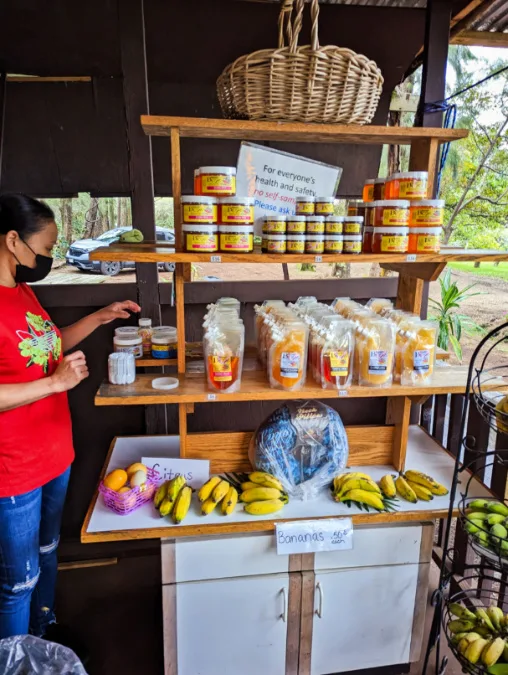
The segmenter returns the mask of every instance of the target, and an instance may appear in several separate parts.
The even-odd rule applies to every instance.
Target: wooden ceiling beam
[[[459,45],[476,46],[493,47],[508,48],[508,33],[504,33],[485,31],[480,31],[466,30],[461,32],[457,35],[451,38],[451,44]]]

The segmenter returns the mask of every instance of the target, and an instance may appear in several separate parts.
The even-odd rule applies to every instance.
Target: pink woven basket
[[[147,481],[143,487],[134,487],[128,492],[121,494],[105,486],[102,480],[99,486],[99,492],[103,497],[105,505],[119,515],[128,515],[147,502],[151,501],[158,484],[156,479],[157,475],[155,471],[149,468],[147,472]]]

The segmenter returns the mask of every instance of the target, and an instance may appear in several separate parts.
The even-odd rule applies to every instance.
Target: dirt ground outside
[[[460,309],[461,313],[465,314],[487,331],[504,321],[508,313],[508,281],[501,278],[477,275],[461,270],[452,270],[452,278],[457,280],[460,289],[472,283],[476,284],[474,291],[482,294],[471,298],[464,302]],[[212,264],[193,264],[193,277],[197,280],[252,281],[284,280],[283,265],[273,264],[246,264],[242,265]],[[49,278],[50,284],[70,284],[74,285],[111,283],[118,284],[135,282],[135,274],[127,270],[112,278],[94,274],[80,272],[64,264],[58,264]],[[328,264],[317,265],[314,270],[301,271],[298,264],[288,264],[289,279],[314,279],[333,278],[333,266]],[[378,270],[367,264],[351,264],[350,277],[360,277],[377,276]],[[463,363],[467,363],[480,337],[476,334],[472,336],[464,336],[462,341],[463,353]],[[439,300],[440,296],[440,287],[437,281],[431,283],[430,297]],[[171,273],[160,272],[160,279],[170,283],[172,277]],[[337,279],[337,295],[340,295],[340,279]],[[432,315],[432,307],[428,313]]]

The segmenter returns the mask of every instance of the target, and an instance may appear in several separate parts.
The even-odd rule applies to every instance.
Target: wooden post
[[[149,112],[144,15],[144,0],[125,0],[118,5],[119,14],[120,42],[127,138],[129,175],[133,226],[143,232],[145,239],[155,240],[155,222],[153,177],[151,139],[145,135],[140,123],[140,116]],[[136,264],[138,299],[144,317],[151,318],[155,325],[160,325],[161,319],[158,285],[158,270],[156,264]],[[166,433],[166,412],[164,406],[149,406],[144,409],[148,434]]]
[[[428,0],[427,6],[421,95],[417,117],[417,126],[434,127],[442,127],[443,113],[424,113],[425,104],[442,100],[445,98],[446,69],[448,56],[452,0]]]
[[[5,122],[6,104],[7,82],[7,78],[6,73],[0,71],[0,189],[2,184],[2,166],[3,146],[4,136]]]

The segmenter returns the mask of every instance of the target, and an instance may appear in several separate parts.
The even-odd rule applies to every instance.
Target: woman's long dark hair
[[[54,214],[51,208],[39,201],[24,194],[5,194],[0,196],[0,235],[4,235],[11,231],[16,231],[23,240],[25,240],[42,229],[49,222],[54,221]]]

